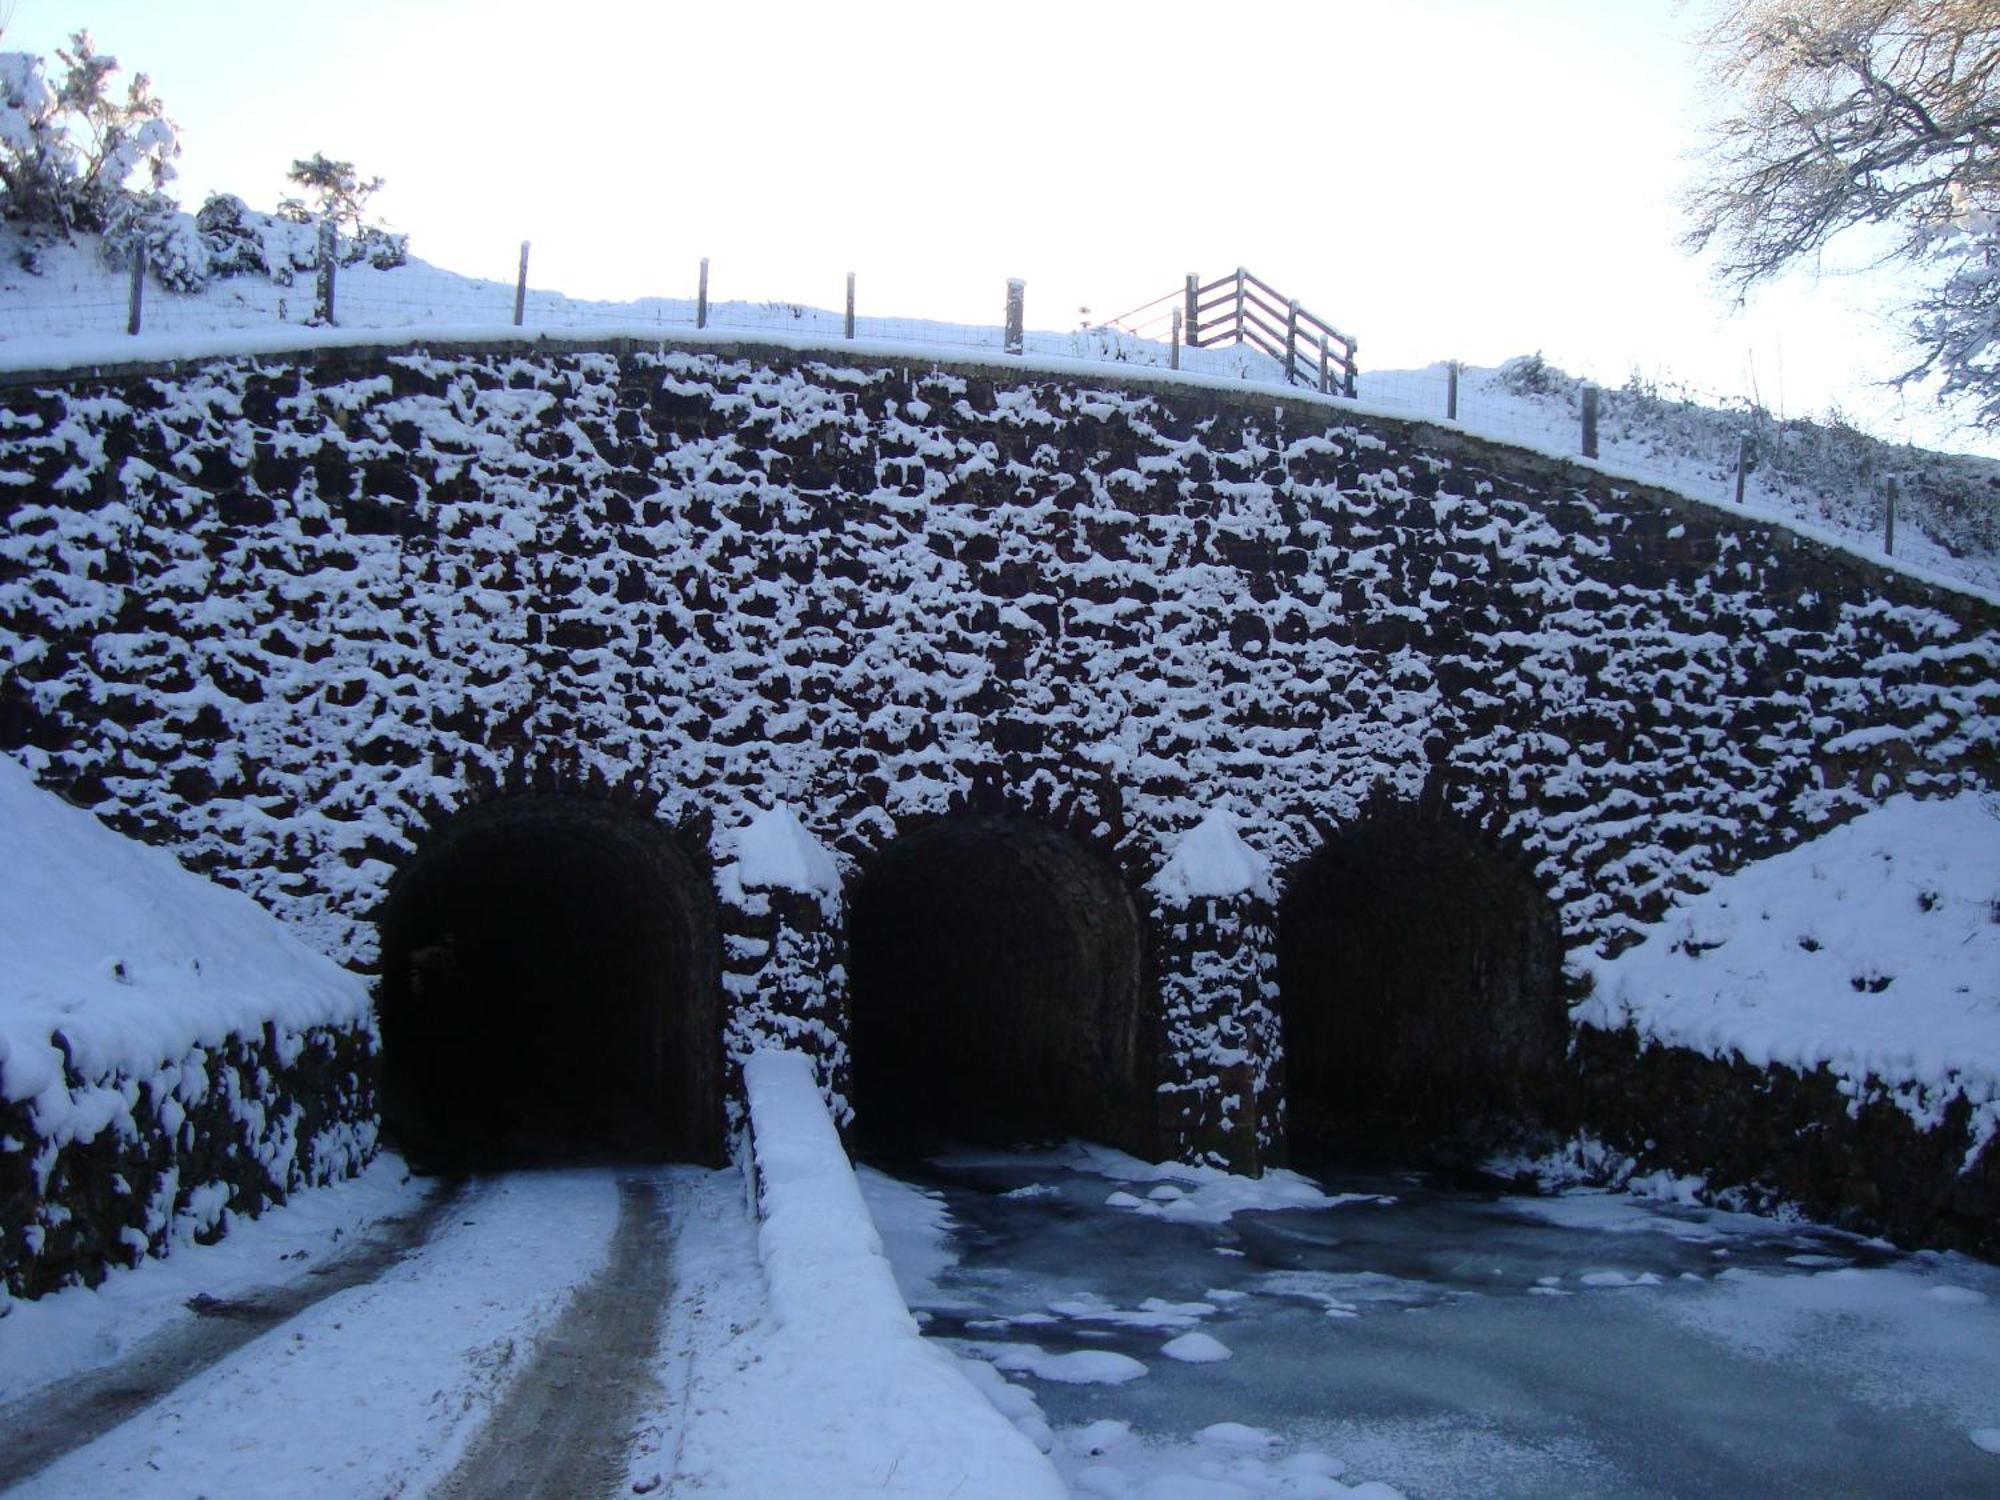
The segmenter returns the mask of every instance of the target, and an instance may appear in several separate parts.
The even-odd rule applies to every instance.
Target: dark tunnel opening
[[[853,896],[849,927],[856,1127],[873,1151],[908,1152],[940,1139],[1002,1145],[1076,1136],[1156,1155],[1157,1030],[1142,1000],[1140,928],[1132,902],[1116,872],[1065,835],[1020,817],[969,815],[948,819],[897,841],[866,871]]]
[[[1572,1103],[1566,1080],[1567,1026],[1560,919],[1528,872],[1466,829],[1413,810],[1371,817],[1337,836],[1295,870],[1279,909],[1278,964],[1291,1148],[1298,1161],[1430,1159],[1464,1165],[1493,1148],[1566,1123]]]
[[[412,1160],[428,1167],[452,1168],[600,1157],[717,1161],[721,1145],[719,970],[715,917],[708,884],[662,826],[636,812],[575,796],[527,796],[476,806],[449,819],[422,844],[393,881],[380,913],[381,970],[377,993],[382,1039],[382,1111],[386,1132]]]

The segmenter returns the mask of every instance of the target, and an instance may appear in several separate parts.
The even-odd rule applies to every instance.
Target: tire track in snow
[[[44,1391],[0,1409],[0,1431],[8,1435],[0,1450],[0,1491],[16,1486],[73,1450],[84,1446],[163,1398],[240,1347],[332,1295],[373,1280],[428,1242],[444,1217],[465,1198],[466,1178],[443,1179],[415,1212],[379,1220],[355,1246],[292,1282],[227,1301],[198,1297],[189,1304],[197,1319],[162,1330],[113,1365],[62,1381]]]
[[[620,1206],[607,1265],[577,1292],[555,1325],[538,1341],[531,1359],[459,1466],[432,1493],[433,1500],[486,1500],[501,1494],[512,1500],[563,1500],[621,1492],[636,1420],[655,1382],[652,1369],[663,1313],[674,1282],[660,1181],[630,1177],[619,1184]]]

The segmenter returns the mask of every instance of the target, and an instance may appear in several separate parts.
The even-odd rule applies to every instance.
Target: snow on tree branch
[[[1895,380],[1939,379],[1942,400],[1963,400],[1979,425],[2000,426],[2000,369],[1995,366],[1994,216],[2000,212],[2000,7],[1991,0],[1734,0],[1705,36],[1717,85],[1739,105],[1715,126],[1708,145],[1706,178],[1687,196],[1687,246],[1716,254],[1716,276],[1740,296],[1860,226],[1886,226],[1897,236],[1884,262],[1903,265],[1929,291],[1914,292],[1908,311],[1918,361]]]

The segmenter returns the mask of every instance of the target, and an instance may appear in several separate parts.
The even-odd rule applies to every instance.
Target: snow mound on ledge
[[[1179,904],[1200,897],[1227,898],[1266,890],[1267,861],[1240,838],[1233,818],[1221,808],[1212,809],[1195,828],[1183,835],[1150,887],[1158,894]]]
[[[0,961],[0,1094],[12,1101],[33,1099],[45,1129],[63,1108],[63,1057],[50,1037],[60,1030],[85,1078],[148,1074],[197,1046],[219,1046],[232,1032],[258,1037],[268,1021],[287,1034],[320,1025],[369,1025],[369,996],[362,980],[310,949],[249,898],[186,871],[168,853],[126,839],[37,785],[20,763],[0,755],[0,760]]]
[[[842,885],[839,869],[831,855],[804,825],[790,807],[781,804],[760,814],[732,836],[737,864],[736,879],[746,889],[777,889],[837,896]]]
[[[1975,1140],[1982,1144],[2000,1125],[2000,800],[1987,793],[1927,801],[1901,796],[1806,844],[1750,866],[1676,905],[1643,943],[1610,960],[1579,954],[1595,992],[1572,1013],[1578,1022],[1608,1030],[1631,1024],[1642,1036],[1715,1056],[1739,1053],[1752,1064],[1810,1071],[1822,1065],[1856,1086],[1873,1074],[1924,1127],[1935,1126],[1952,1097],[1963,1093],[1975,1107]]]

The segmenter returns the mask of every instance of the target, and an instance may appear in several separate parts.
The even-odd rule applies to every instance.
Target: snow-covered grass
[[[283,1049],[311,1026],[372,1026],[365,982],[311,949],[246,896],[185,871],[168,853],[118,836],[91,815],[38,788],[22,765],[0,755],[0,957],[0,1090],[9,1101],[28,1101],[45,1138],[91,1138],[113,1104],[98,1090],[71,1091],[64,1082],[63,1054],[51,1039],[59,1031],[84,1079],[152,1079],[165,1100],[179,1080],[156,1077],[198,1047],[216,1047],[233,1034],[260,1038],[268,1021],[276,1026]]]
[[[24,270],[0,226],[0,371],[27,371],[371,342],[390,329],[430,339],[503,339],[551,334],[698,338],[693,296],[601,301],[530,289],[520,330],[512,327],[514,284],[453,273],[414,259],[388,270],[361,264],[339,272],[335,328],[309,327],[315,298],[309,273],[282,285],[259,273],[218,278],[197,294],[147,290],[141,335],[125,336],[128,280],[87,236],[43,250],[39,275]],[[1752,435],[1756,460],[1740,509],[1917,575],[1994,594],[2000,583],[2000,462],[1930,452],[1868,438],[1838,421],[1781,421],[1758,409],[1705,403],[1637,381],[1604,394],[1598,469],[1670,488],[1733,511],[1739,439]],[[711,302],[706,337],[923,357],[1006,359],[1001,328],[904,317],[859,316],[854,343],[844,343],[844,314],[788,300]],[[1027,332],[1021,367],[1062,371],[1115,369],[1189,383],[1253,386],[1285,402],[1333,401],[1284,383],[1279,364],[1245,346],[1179,351],[1180,372],[1168,376],[1168,346],[1110,328]],[[1500,370],[1467,367],[1460,374],[1457,426],[1469,433],[1571,459],[1580,454],[1579,382],[1532,357]],[[1420,370],[1361,372],[1355,409],[1445,424],[1447,369],[1441,362]],[[1882,481],[1889,476],[1904,486],[1904,512],[1893,559],[1884,553]]]
[[[1926,801],[1901,796],[1806,844],[1751,865],[1678,902],[1642,943],[1611,959],[1573,954],[1592,982],[1592,993],[1573,1013],[1580,1023],[1608,1029],[1630,1024],[1644,1037],[1719,1057],[1734,1053],[1759,1066],[1782,1064],[1804,1072],[1824,1065],[1855,1090],[1872,1076],[1923,1126],[1935,1126],[1946,1104],[1962,1093],[1974,1107],[1975,1151],[2000,1127],[2000,801],[1989,793]]]

